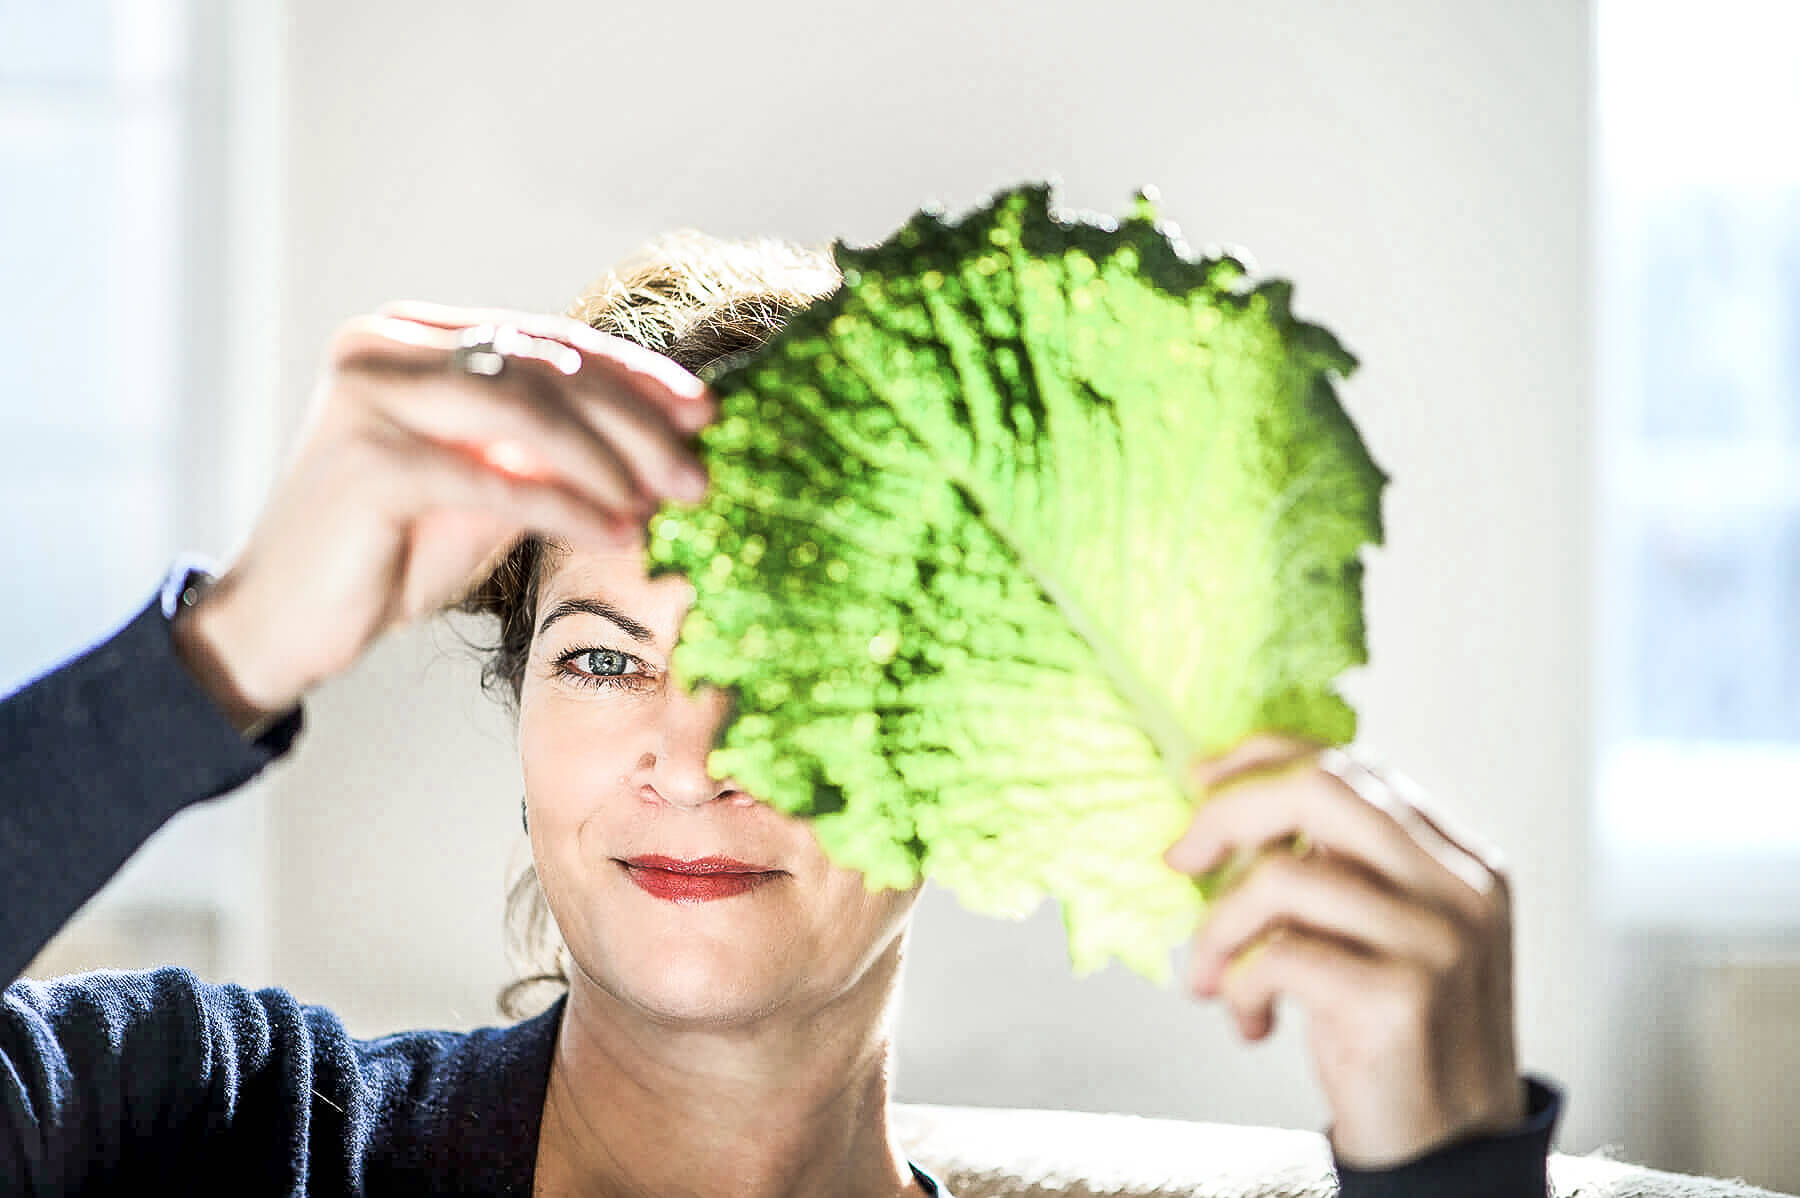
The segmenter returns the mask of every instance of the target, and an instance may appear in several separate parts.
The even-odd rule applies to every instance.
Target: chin
[[[658,1020],[680,1024],[717,1025],[744,1023],[767,1015],[780,1007],[787,989],[776,975],[774,954],[743,941],[694,935],[635,940],[630,945],[608,944],[600,955],[606,969],[594,980],[612,996]]]

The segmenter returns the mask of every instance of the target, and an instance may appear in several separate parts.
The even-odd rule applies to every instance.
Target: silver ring
[[[506,367],[507,355],[499,346],[503,342],[516,343],[521,335],[517,329],[489,324],[469,327],[460,333],[457,346],[451,352],[450,365],[452,370],[477,377],[494,378],[502,374]]]

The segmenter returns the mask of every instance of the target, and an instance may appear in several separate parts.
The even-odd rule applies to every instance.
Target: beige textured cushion
[[[1337,1192],[1324,1137],[1310,1132],[1076,1112],[895,1104],[890,1114],[912,1159],[940,1179],[959,1198],[1175,1198],[1329,1198]],[[1767,1198],[1772,1192],[1734,1182],[1663,1173],[1600,1158],[1556,1155],[1551,1158],[1551,1174],[1557,1198]]]

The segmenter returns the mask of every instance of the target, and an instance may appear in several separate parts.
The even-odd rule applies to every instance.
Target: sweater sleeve
[[[469,1032],[411,1031],[371,1040],[352,1039],[337,1016],[325,1008],[300,1004],[286,991],[204,983],[182,968],[102,973],[13,983],[0,1001],[0,1195],[150,1192],[168,1187],[185,1194],[279,1194],[342,1198],[370,1194],[529,1195],[545,1087],[560,1014],[558,1007],[513,1028]]]
[[[333,1091],[315,1079],[318,1033],[303,1010],[277,990],[252,995],[238,987],[206,987],[185,970],[167,968],[143,973],[98,973],[11,984],[0,1004],[0,1107],[0,1191],[44,1196],[140,1187],[154,1177],[181,1178],[184,1192],[300,1193],[295,1167],[304,1168],[318,1090]]]
[[[1527,1077],[1527,1112],[1525,1120],[1511,1132],[1462,1140],[1388,1170],[1360,1170],[1338,1163],[1340,1198],[1545,1198],[1549,1193],[1547,1170],[1551,1142],[1561,1106],[1561,1092],[1541,1079]]]
[[[304,1194],[320,1198],[369,1194],[527,1195],[560,1006],[512,1029],[407,1032],[368,1041],[353,1039],[332,1011],[298,1003],[287,991],[205,983],[183,968],[91,973],[42,981],[17,978],[33,955],[151,834],[183,808],[237,788],[290,749],[303,724],[299,707],[253,741],[245,741],[182,663],[170,637],[170,622],[195,564],[190,558],[170,571],[160,592],[113,634],[0,701],[0,946],[13,980],[0,997],[0,1196],[132,1192],[172,1187],[183,1193]]]
[[[158,594],[118,630],[0,701],[0,930],[0,966],[12,980],[86,900],[96,893],[142,843],[182,808],[238,787],[288,749],[303,726],[298,706],[254,742],[246,742],[181,661],[169,632],[177,598],[197,560],[185,559],[171,570]]]

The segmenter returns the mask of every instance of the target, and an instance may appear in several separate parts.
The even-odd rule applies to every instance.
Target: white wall
[[[1518,0],[1505,6],[1420,0],[1010,4],[917,0],[904,6],[475,4],[463,0],[309,1],[288,6],[282,400],[291,430],[322,342],[339,319],[400,295],[558,310],[589,278],[644,237],[668,227],[872,241],[930,198],[958,209],[1015,180],[1056,175],[1068,204],[1120,211],[1137,185],[1153,181],[1191,241],[1247,245],[1264,270],[1296,279],[1298,308],[1335,329],[1365,363],[1344,397],[1394,481],[1388,500],[1390,547],[1372,558],[1368,593],[1374,666],[1355,681],[1367,738],[1511,852],[1518,898],[1520,1016],[1525,1061],[1571,1088],[1562,1145],[1581,1150],[1621,1136],[1605,1100],[1585,877],[1588,693],[1586,542],[1590,511],[1589,14],[1575,0]],[[493,1020],[503,861],[517,838],[518,771],[506,720],[477,690],[474,666],[442,626],[400,635],[309,703],[310,730],[276,783],[274,979],[341,1011],[358,1030]],[[1323,1123],[1295,1023],[1256,1050],[1237,1046],[1220,1014],[1121,974],[1069,981],[1052,914],[1015,926],[973,920],[936,894],[921,906],[905,1002],[899,1093],[910,1100],[1071,1106],[1312,1127]]]

